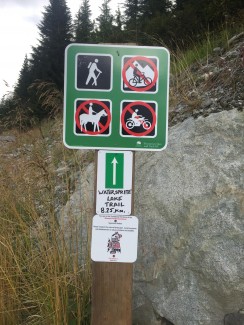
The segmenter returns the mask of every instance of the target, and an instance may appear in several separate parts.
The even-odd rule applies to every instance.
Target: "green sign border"
[[[170,56],[168,50],[162,47],[152,47],[117,45],[70,44],[65,51],[64,106],[64,122],[63,137],[65,146],[71,149],[86,149],[131,150],[158,151],[165,149],[167,144],[168,124],[168,105],[169,83],[169,64]],[[112,110],[111,131],[108,136],[98,135],[79,135],[75,133],[75,117],[76,101],[86,99],[109,100],[112,104]],[[76,79],[76,58],[78,54],[102,55],[108,55],[112,57],[112,89],[101,91],[76,89],[75,85]],[[121,106],[123,101],[132,101],[153,102],[157,102],[157,133],[155,137],[146,137],[138,136],[125,137],[120,134],[121,124],[120,118],[121,112]],[[122,91],[122,65],[124,56],[144,56],[148,58],[158,58],[158,88],[157,92],[126,92]]]

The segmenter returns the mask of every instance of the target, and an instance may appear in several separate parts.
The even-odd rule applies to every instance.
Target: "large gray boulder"
[[[243,113],[235,110],[213,114],[205,118],[201,117],[197,119],[189,118],[182,123],[170,128],[168,146],[165,151],[154,153],[136,152],[135,214],[139,219],[139,237],[138,258],[134,270],[134,324],[142,325],[165,324],[186,325],[217,325],[224,324],[224,316],[244,308],[244,220],[243,163],[244,159],[243,132]]]
[[[238,325],[242,325],[243,315],[237,312],[244,307],[244,220],[243,163],[244,159],[243,134],[244,113],[235,110],[218,113],[196,119],[190,118],[169,129],[169,140],[167,150],[160,152],[136,152],[135,199],[135,214],[139,219],[139,232],[138,259],[134,266],[134,275],[133,312],[135,325]],[[75,227],[76,235],[83,237],[79,241],[71,244],[71,251],[83,246],[81,264],[85,264],[87,253],[87,245],[90,241],[89,234],[93,209],[94,165],[89,164],[77,178],[76,190],[60,214],[60,222],[64,229],[67,237],[76,238],[69,230]],[[238,319],[238,323],[233,323],[233,319]]]

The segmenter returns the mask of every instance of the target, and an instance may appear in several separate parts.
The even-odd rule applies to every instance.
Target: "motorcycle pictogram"
[[[147,130],[151,128],[151,123],[148,119],[141,115],[138,115],[138,109],[134,109],[136,110],[133,112],[131,117],[127,119],[126,124],[125,124],[128,129],[133,129],[134,127],[138,127],[142,126],[143,128],[143,129]]]
[[[139,119],[141,120],[137,122],[136,122],[131,118],[128,119],[126,123],[126,127],[129,129],[133,129],[135,127],[140,127],[142,124],[142,127],[146,130],[150,129],[151,127],[151,122],[147,119],[143,117]]]

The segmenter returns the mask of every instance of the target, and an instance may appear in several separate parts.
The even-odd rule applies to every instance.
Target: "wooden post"
[[[92,318],[91,325],[108,325],[112,324],[121,325],[132,325],[132,276],[133,264],[125,263],[109,263],[93,262],[92,269],[93,274],[92,275],[93,280],[92,283]]]
[[[98,262],[92,262],[92,296],[91,325],[132,325],[132,295],[133,273],[133,263],[120,263]],[[133,166],[132,197],[132,216],[134,212],[134,173],[135,155],[133,151]],[[96,176],[97,174],[97,150],[96,152]],[[96,184],[96,177],[95,182]]]

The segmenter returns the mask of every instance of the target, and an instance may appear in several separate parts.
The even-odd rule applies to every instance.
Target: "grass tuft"
[[[75,178],[83,168],[76,151],[65,150],[59,139],[53,134],[52,141],[45,133],[49,134],[56,121],[48,121],[41,131],[37,127],[27,133],[15,133],[17,141],[9,145],[0,145],[0,204],[1,208],[0,213],[0,321],[0,325],[34,324],[53,325],[90,324],[90,296],[91,274],[89,251],[89,246],[81,247],[82,243],[89,242],[89,230],[81,242],[81,226],[89,229],[89,225],[85,225],[71,215],[66,215],[65,229],[61,227],[59,205],[65,205],[72,194],[70,180]],[[56,170],[61,163],[71,166],[58,178]],[[80,210],[80,216],[85,223],[86,218]],[[52,153],[52,146],[58,149]],[[80,256],[82,250],[82,264]],[[62,189],[59,193],[56,188]],[[54,140],[54,144],[49,143]]]

